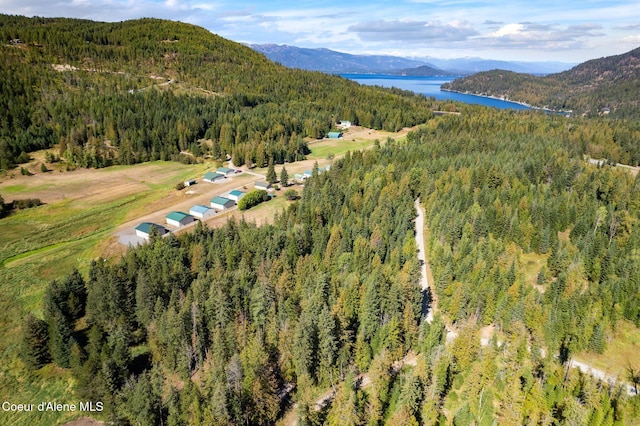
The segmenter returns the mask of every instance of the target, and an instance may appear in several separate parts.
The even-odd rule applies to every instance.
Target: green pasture
[[[19,357],[22,319],[29,311],[42,318],[42,299],[45,288],[50,281],[66,274],[75,268],[85,273],[93,259],[101,256],[98,244],[110,238],[114,229],[129,218],[147,213],[148,205],[170,194],[177,182],[199,175],[207,165],[184,165],[176,163],[157,162],[146,165],[150,171],[159,168],[162,172],[159,178],[147,181],[149,189],[142,192],[106,202],[100,200],[68,199],[16,212],[0,220],[0,288],[3,294],[0,305],[0,400],[15,403],[38,403],[44,401],[56,401],[62,403],[79,403],[72,393],[73,380],[69,371],[50,365],[36,372],[27,372]],[[0,425],[53,425],[79,416],[84,413],[63,413],[51,412],[15,413],[0,411]],[[37,187],[21,184],[0,188],[0,193],[14,193],[19,198],[30,198],[30,191],[42,191],[42,184]],[[119,166],[95,171],[104,175],[105,181],[128,168],[141,166]],[[71,181],[70,186],[83,184],[79,182]],[[76,177],[71,173],[68,178],[72,180]]]

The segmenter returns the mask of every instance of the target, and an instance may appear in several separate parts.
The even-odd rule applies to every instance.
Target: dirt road
[[[417,215],[415,222],[415,236],[418,249],[417,255],[421,266],[421,287],[423,294],[423,298],[426,297],[426,303],[423,302],[423,309],[422,316],[428,323],[432,323],[434,316],[434,291],[429,287],[427,269],[425,244],[424,243],[424,210],[420,204],[420,200],[419,198],[415,200],[414,205],[416,209]]]

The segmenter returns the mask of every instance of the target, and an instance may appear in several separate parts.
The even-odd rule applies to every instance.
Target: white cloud
[[[522,24],[507,24],[502,27],[495,32],[487,35],[487,37],[494,37],[498,38],[499,37],[512,36],[517,35],[521,33],[524,27]]]
[[[623,42],[636,45],[640,45],[640,34],[636,35],[633,35],[623,38]]]
[[[446,23],[438,21],[389,20],[372,21],[362,22],[349,26],[348,31],[357,34],[362,41],[387,41],[415,43],[429,41],[458,41],[465,40],[479,33],[467,22],[457,20]]]

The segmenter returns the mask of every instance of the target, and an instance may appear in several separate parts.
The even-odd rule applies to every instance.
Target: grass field
[[[532,252],[521,254],[520,258],[521,260],[526,282],[530,284],[543,294],[546,286],[537,284],[537,278],[538,274],[545,265],[546,267],[548,255],[544,255]]]
[[[377,138],[382,145],[389,137],[398,141],[403,140],[410,129],[404,129],[397,133],[393,133],[368,129],[355,126],[344,132],[344,139],[326,139],[310,142],[309,147],[312,153],[307,157],[311,160],[327,159],[331,155],[336,157],[344,155],[348,151],[354,151],[367,149],[373,146]]]
[[[607,348],[603,354],[598,354],[586,352],[574,357],[578,360],[588,364],[609,374],[616,376],[620,379],[628,381],[626,367],[631,366],[636,370],[640,369],[640,330],[631,323],[624,321],[620,321],[618,325],[612,340],[607,343]]]
[[[316,142],[310,145],[311,153],[307,158],[314,160],[327,159],[329,155],[338,156],[344,155],[348,151],[355,151],[369,148],[374,144],[373,140],[324,140],[322,141]]]

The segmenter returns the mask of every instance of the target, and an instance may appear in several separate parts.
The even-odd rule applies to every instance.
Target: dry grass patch
[[[548,255],[544,254],[530,253],[523,253],[520,257],[523,273],[524,273],[526,282],[530,284],[543,294],[546,286],[537,284],[537,277],[542,268],[546,266]]]
[[[587,352],[577,355],[575,358],[580,361],[588,364],[607,373],[618,377],[623,380],[628,380],[626,370],[629,365],[636,370],[640,370],[640,329],[633,324],[627,321],[620,321],[616,327],[616,331],[612,339],[607,343],[607,348],[603,354],[599,354]]]

